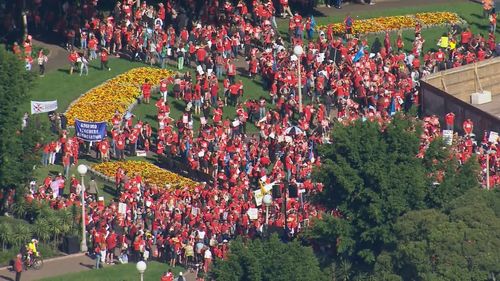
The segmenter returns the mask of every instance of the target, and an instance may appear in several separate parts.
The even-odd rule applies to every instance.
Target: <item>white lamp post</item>
[[[140,280],[143,281],[143,275],[146,269],[147,269],[147,265],[144,261],[140,261],[136,264],[136,268],[140,274]]]
[[[294,54],[298,57],[298,84],[299,104],[299,111],[301,114],[303,110],[302,105],[302,94],[301,75],[301,57],[303,53],[303,49],[301,45],[296,45],[293,50]]]
[[[84,177],[88,170],[87,166],[82,164],[80,164],[77,168],[78,173],[81,175],[81,194],[82,214],[82,232],[81,251],[83,252],[87,252],[88,250],[87,244],[86,241],[86,236],[85,215],[85,204],[84,191],[85,193]]]
[[[489,163],[490,159],[490,154],[493,154],[497,152],[493,150],[488,150],[486,153],[486,182],[486,187],[489,191],[490,189],[490,167]]]
[[[270,194],[266,194],[263,198],[263,202],[266,207],[266,216],[265,220],[266,228],[268,225],[268,216],[269,206],[271,205],[272,201],[272,196]]]

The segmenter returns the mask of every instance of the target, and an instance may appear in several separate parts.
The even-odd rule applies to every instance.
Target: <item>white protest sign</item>
[[[453,130],[443,130],[443,138],[444,142],[448,145],[452,145],[453,139]]]
[[[255,190],[254,193],[254,197],[256,205],[256,206],[260,206],[262,205],[263,195],[261,190],[259,189],[260,190]]]
[[[127,205],[125,203],[121,203],[121,201],[118,206],[118,213],[121,214],[125,215],[127,210]]]
[[[494,144],[496,144],[498,140],[499,134],[497,132],[491,131],[490,130],[489,137],[488,141]]]
[[[258,209],[256,208],[249,208],[247,212],[247,216],[248,215],[250,220],[254,220],[258,219]]]

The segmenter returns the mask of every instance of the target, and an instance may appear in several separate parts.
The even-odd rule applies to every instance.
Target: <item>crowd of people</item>
[[[61,20],[67,31],[67,47],[70,52],[72,67],[76,65],[78,56],[90,59],[98,58],[96,53],[124,56],[164,67],[175,61],[180,70],[185,66],[196,66],[195,78],[188,72],[164,80],[158,85],[140,84],[146,104],[152,94],[157,94],[157,132],[153,134],[152,124],[136,119],[133,114],[116,115],[113,119],[109,138],[97,143],[85,143],[62,129],[58,139],[41,146],[43,165],[62,164],[65,172],[53,177],[48,176],[42,184],[33,183],[28,200],[50,200],[52,208],[64,208],[80,204],[81,185],[77,177],[69,177],[70,165],[77,165],[80,156],[93,150],[102,161],[121,160],[141,150],[181,161],[191,169],[200,171],[210,176],[212,180],[191,188],[186,187],[173,190],[145,182],[141,176],[121,169],[116,172],[116,185],[119,195],[109,204],[103,204],[95,187],[86,191],[86,199],[90,208],[87,216],[87,230],[93,245],[92,249],[105,263],[154,258],[166,261],[173,266],[179,263],[207,272],[213,259],[226,257],[229,241],[237,236],[258,237],[266,234],[266,217],[270,228],[284,229],[286,240],[294,237],[311,219],[329,211],[311,203],[308,199],[322,190],[322,184],[313,182],[311,171],[322,164],[317,151],[318,145],[330,142],[329,131],[336,121],[346,124],[359,119],[387,123],[395,113],[419,106],[419,81],[421,77],[437,71],[483,60],[495,55],[494,27],[487,38],[455,25],[437,42],[428,43],[422,36],[420,23],[415,28],[415,37],[411,51],[406,53],[401,35],[392,43],[388,32],[383,41],[368,47],[367,39],[350,33],[353,19],[347,18],[345,37],[334,34],[331,27],[316,31],[313,18],[290,13],[288,41],[282,38],[277,30],[275,15],[281,11],[287,14],[286,1],[281,1],[282,7],[274,7],[273,2],[257,1],[248,6],[241,0],[235,5],[229,2],[210,1],[202,8],[194,6],[195,2],[169,1],[156,7],[143,3],[138,9],[132,1],[118,2],[109,17],[100,17],[93,8],[97,1],[84,1],[84,9],[80,11],[69,5],[67,18]],[[467,120],[463,127],[464,134],[455,138],[453,148],[461,164],[476,153],[483,168],[482,181],[489,179],[493,186],[500,181],[496,173],[497,156],[485,157],[487,151],[496,150],[496,144],[486,139],[479,143],[474,138],[472,121]],[[422,157],[431,141],[443,134],[437,115],[423,118],[424,133],[421,138],[421,150],[417,157]],[[268,95],[255,99],[245,99],[245,89],[237,74],[261,77]],[[265,206],[256,195],[256,191],[266,192],[275,184],[282,196],[275,196],[267,215]],[[173,99],[184,100],[185,108],[179,120],[172,119],[170,106]],[[228,104],[236,107],[236,116],[231,119],[223,117]],[[423,53],[423,45],[437,43],[439,51]],[[296,55],[290,46],[303,46],[303,55]],[[247,128],[251,123],[257,127],[258,134],[249,134]],[[453,127],[454,123],[447,114],[446,127]],[[189,20],[188,15],[196,13],[198,21]],[[244,60],[247,71],[237,71]],[[486,177],[486,166],[491,170],[491,176]],[[63,192],[69,180],[70,191]],[[80,56],[75,51],[75,46],[80,47]],[[299,84],[303,99],[299,100]],[[158,93],[151,90],[157,85]]]

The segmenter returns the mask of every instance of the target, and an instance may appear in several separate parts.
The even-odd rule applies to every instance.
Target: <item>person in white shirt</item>
[[[212,254],[209,247],[207,247],[204,253],[204,271],[207,272],[209,271],[209,267],[210,267],[212,259]]]
[[[86,57],[87,56],[82,56],[78,59],[80,62],[80,75],[81,77],[84,71],[85,71],[85,75],[88,76],[88,65],[89,63]]]

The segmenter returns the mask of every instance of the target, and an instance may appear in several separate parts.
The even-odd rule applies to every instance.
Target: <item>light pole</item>
[[[88,170],[87,166],[83,164],[80,164],[77,168],[78,173],[81,175],[81,194],[82,214],[82,232],[81,251],[83,252],[87,252],[88,250],[87,244],[86,241],[86,236],[85,215],[85,204],[84,191],[85,193],[84,177]]]
[[[265,221],[266,229],[267,229],[269,217],[269,206],[271,205],[272,201],[272,196],[270,194],[266,194],[263,198],[263,202],[266,207],[266,214]]]
[[[28,35],[28,27],[27,16],[27,12],[23,10],[22,14],[23,26],[23,34],[24,32],[23,37],[25,41]]]
[[[140,280],[143,281],[143,275],[146,269],[147,269],[147,265],[144,261],[140,261],[136,264],[136,268],[140,274]]]
[[[299,105],[299,111],[301,114],[303,110],[302,103],[302,92],[301,73],[301,57],[303,53],[303,49],[301,45],[296,45],[293,50],[294,54],[297,56],[298,60],[298,85]]]
[[[486,186],[487,190],[490,190],[490,167],[489,163],[490,159],[490,154],[497,153],[493,150],[488,150],[486,153]]]

